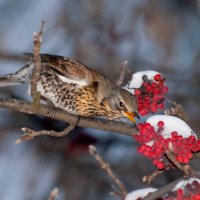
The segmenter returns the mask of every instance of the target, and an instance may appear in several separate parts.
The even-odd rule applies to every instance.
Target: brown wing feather
[[[113,86],[113,84],[107,77],[100,73],[94,70],[89,68],[83,64],[75,60],[61,56],[46,54],[40,54],[41,56],[42,65],[53,68],[58,74],[67,77],[67,78],[79,81],[83,80],[89,85],[94,83],[92,82],[98,82],[97,93],[97,98],[101,101],[106,97],[108,97]],[[33,58],[33,54],[29,53],[25,53],[25,55],[29,56],[32,60]]]
[[[59,74],[66,77],[70,79],[77,80],[84,80],[89,84],[94,81],[96,81],[96,75],[98,72],[87,67],[83,64],[75,60],[61,56],[45,54],[40,54],[41,56],[41,60],[43,65],[50,67],[51,67],[56,70]],[[33,54],[29,53],[25,53],[25,55],[29,56],[32,60],[33,58]]]

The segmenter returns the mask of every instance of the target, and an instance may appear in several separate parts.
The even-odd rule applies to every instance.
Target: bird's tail
[[[14,85],[22,83],[22,82],[12,79],[14,78],[9,78],[14,74],[7,74],[9,75],[1,76],[0,77],[0,87],[11,86],[9,85]]]
[[[25,83],[29,82],[30,76],[32,73],[32,71],[35,65],[34,62],[30,61],[27,64],[20,69],[14,73],[9,74],[1,76],[0,77],[0,87],[2,87],[14,85]]]

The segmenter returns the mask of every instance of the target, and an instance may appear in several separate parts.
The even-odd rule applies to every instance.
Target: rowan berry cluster
[[[200,200],[200,183],[196,180],[191,183],[186,184],[184,187],[185,188],[181,188],[176,191],[169,193],[166,198],[163,199],[168,200]]]
[[[168,91],[168,87],[165,84],[165,80],[160,74],[156,74],[154,77],[154,80],[149,80],[147,76],[145,75],[142,77],[143,81],[142,86],[141,84],[140,88],[135,89],[134,93],[138,100],[138,111],[140,115],[144,116],[152,112],[153,113],[158,112],[156,111],[163,110],[164,108],[164,104],[165,96]]]
[[[138,126],[139,131],[137,135],[133,135],[133,138],[141,144],[138,148],[138,152],[142,154],[149,159],[152,160],[153,164],[159,169],[170,168],[172,167],[172,165],[168,160],[165,153],[172,150],[176,160],[180,163],[183,164],[188,164],[193,155],[192,153],[195,152],[200,151],[200,141],[196,137],[192,135],[187,138],[185,138],[181,135],[176,132],[172,132],[167,139],[164,135],[161,134],[164,132],[164,122],[160,120],[157,124],[158,128],[156,132],[154,128],[150,123],[140,123]]]

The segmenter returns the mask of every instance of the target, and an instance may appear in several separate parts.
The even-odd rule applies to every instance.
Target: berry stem
[[[165,154],[170,161],[179,169],[185,173],[187,175],[194,175],[195,173],[195,172],[190,165],[183,165],[178,162],[174,156],[173,152],[171,151],[166,151]]]
[[[157,170],[152,173],[152,174],[144,176],[143,179],[142,179],[144,183],[150,184],[153,179],[154,179],[159,175],[165,171],[166,170]]]

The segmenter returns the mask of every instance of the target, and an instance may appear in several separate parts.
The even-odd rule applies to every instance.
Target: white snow
[[[192,182],[197,181],[199,183],[200,183],[200,179],[195,178],[191,178],[188,180],[183,180],[177,183],[173,189],[172,191],[177,191],[179,189],[184,189],[184,188],[187,184],[191,184]]]
[[[156,132],[158,129],[157,123],[160,121],[163,121],[164,123],[164,129],[162,133],[161,134],[165,139],[167,138],[171,138],[171,133],[175,131],[179,133],[177,134],[184,136],[182,137],[186,138],[192,135],[193,135],[196,137],[197,137],[196,135],[187,123],[180,119],[180,118],[172,116],[162,115],[156,115],[149,117],[146,121],[146,122],[151,124],[154,128]]]
[[[126,198],[124,199],[127,200],[137,200],[139,198],[143,198],[149,194],[150,192],[154,192],[158,189],[150,187],[149,188],[139,189],[127,194]]]
[[[132,75],[132,79],[130,80],[129,84],[126,85],[125,88],[127,90],[132,93],[133,93],[135,88],[140,88],[140,86],[141,86],[143,82],[142,78],[145,74],[147,76],[149,80],[153,80],[154,82],[154,76],[161,73],[158,72],[153,70],[147,70],[145,71],[141,71],[137,72]]]

